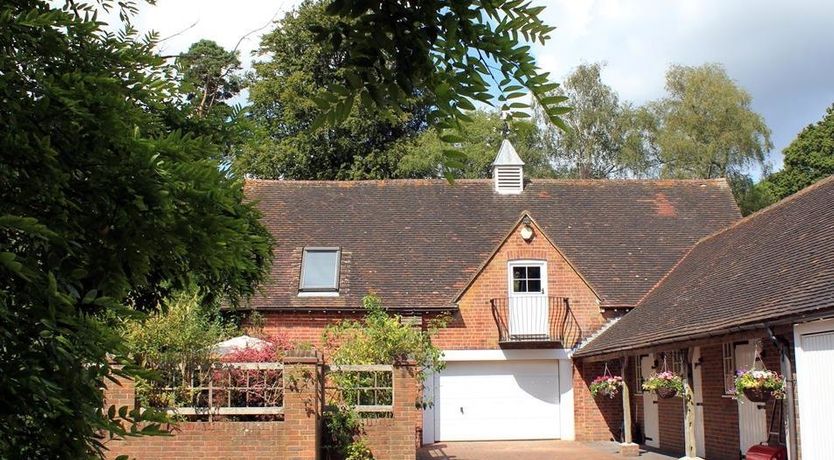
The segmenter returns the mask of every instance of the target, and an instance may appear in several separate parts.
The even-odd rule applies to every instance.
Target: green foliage
[[[559,85],[548,82],[548,73],[540,73],[530,50],[522,41],[545,43],[553,29],[538,18],[544,8],[521,0],[436,0],[416,2],[404,0],[369,1],[361,0],[331,0],[326,11],[338,19],[333,27],[313,29],[319,41],[345,49],[343,79],[320,97],[319,106],[327,110],[319,120],[333,124],[346,119],[357,101],[363,107],[383,108],[395,114],[402,113],[401,105],[417,90],[424,90],[431,103],[430,121],[441,130],[461,128],[460,122],[469,120],[467,112],[475,109],[475,102],[490,104],[517,118],[528,118],[526,98],[528,93],[542,106],[549,122],[564,127],[559,116],[570,110],[562,105],[564,97],[548,95]],[[501,93],[497,96],[490,92],[491,86]],[[457,160],[457,155],[447,155],[448,160]]]
[[[143,320],[132,320],[125,323],[125,338],[129,353],[140,364],[147,369],[170,368],[180,369],[183,373],[196,366],[207,365],[213,363],[212,346],[235,333],[234,327],[222,321],[218,307],[206,303],[200,294],[190,290],[174,294],[164,301],[161,309]]]
[[[413,360],[422,371],[441,371],[444,365],[441,350],[432,344],[431,339],[442,328],[446,326],[447,318],[443,317],[432,320],[426,330],[419,329],[403,322],[399,315],[389,313],[383,308],[379,298],[369,294],[363,300],[363,306],[366,312],[365,316],[361,321],[345,320],[327,327],[323,334],[323,342],[330,360],[335,364],[395,364]]]
[[[466,113],[471,119],[457,140],[455,148],[464,154],[455,170],[455,178],[491,178],[491,165],[497,155],[503,136],[504,122],[496,112],[478,110]],[[420,135],[415,142],[401,143],[405,152],[398,165],[396,176],[410,178],[441,177],[445,151],[450,148],[437,129],[429,129]],[[528,121],[515,120],[508,137],[525,163],[525,174],[530,177],[549,177],[555,175],[549,160],[549,152],[544,140],[541,129],[538,125]]]
[[[740,210],[743,216],[748,215],[756,211],[764,208],[778,201],[771,184],[765,180],[755,183],[748,175],[730,177],[730,184]]]
[[[784,168],[768,177],[765,182],[777,199],[782,199],[821,179],[834,174],[834,103],[827,110],[822,120],[803,129],[796,138],[784,151]]]
[[[761,115],[751,109],[751,96],[728,76],[724,68],[717,64],[707,64],[696,67],[673,65],[666,74],[667,97],[648,105],[643,116],[654,120],[646,126],[651,142],[655,143],[661,177],[680,178],[708,178],[729,177],[735,174],[742,174],[747,167],[756,164],[764,166],[765,155],[772,147],[770,131]]]
[[[240,61],[236,52],[227,51],[213,41],[204,39],[192,44],[188,50],[177,58],[177,66],[181,76],[181,90],[194,107],[197,115],[202,116],[209,112],[215,104],[229,99],[239,94],[243,86],[242,78],[234,72],[240,69]]]
[[[328,411],[324,419],[326,432],[331,443],[331,447],[339,454],[339,458],[347,460],[369,460],[374,459],[364,437],[364,428],[363,421],[360,416],[352,407],[345,405],[341,405],[333,410]]]
[[[618,178],[639,177],[648,174],[651,164],[635,109],[628,103],[622,103],[614,90],[602,82],[601,76],[602,64],[581,64],[566,79],[563,86],[555,91],[554,95],[565,97],[572,110],[563,116],[565,123],[570,129],[566,130],[555,129],[551,126],[545,129],[545,144],[551,145],[552,158],[560,176],[578,178]]]
[[[316,129],[314,122],[321,112],[315,101],[328,92],[331,85],[344,80],[347,70],[345,62],[347,54],[346,44],[319,41],[310,29],[331,30],[337,26],[337,20],[325,13],[326,0],[307,0],[277,23],[275,29],[263,36],[259,52],[265,60],[255,63],[249,95],[251,116],[257,127],[253,131],[254,137],[236,157],[233,166],[236,171],[264,178],[309,179],[375,179],[395,177],[398,163],[402,153],[399,143],[412,138],[426,128],[426,104],[422,101],[421,90],[416,88],[403,100],[398,113],[393,114],[375,107],[368,107],[355,104],[347,107],[342,121]]]
[[[379,298],[369,295],[362,300],[366,313],[361,321],[345,320],[327,327],[323,334],[323,341],[327,355],[332,363],[337,365],[370,364],[396,364],[414,360],[420,370],[417,377],[424,379],[427,371],[438,372],[443,369],[442,352],[432,344],[431,339],[447,323],[447,318],[441,317],[432,320],[425,331],[403,322],[401,317],[385,311]],[[363,418],[355,411],[355,405],[361,402],[362,396],[357,394],[356,388],[368,385],[373,373],[357,372],[334,372],[329,375],[342,396],[329,402],[333,407],[325,418],[325,424],[334,447],[344,458],[362,460],[373,458],[364,439]]]
[[[84,3],[25,0],[0,5],[0,158],[0,235],[0,412],[0,457],[45,458],[86,458],[101,453],[103,437],[160,432],[154,423],[137,432],[137,420],[160,420],[151,413],[128,413],[126,408],[103,408],[101,387],[114,375],[134,376],[136,370],[128,364],[120,370],[111,367],[111,359],[129,364],[120,334],[112,326],[112,318],[137,317],[142,310],[153,310],[168,293],[197,284],[208,302],[223,298],[232,306],[255,291],[271,256],[271,239],[254,206],[245,203],[240,179],[222,172],[216,160],[219,148],[211,140],[173,129],[166,115],[177,111],[182,100],[163,62],[153,54],[154,36],[139,38],[131,28],[117,34],[106,32],[94,13],[99,6],[116,7],[115,2]],[[123,20],[132,15],[133,3],[120,4]]]

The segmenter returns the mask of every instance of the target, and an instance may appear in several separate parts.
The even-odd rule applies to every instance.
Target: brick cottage
[[[326,325],[362,315],[362,297],[373,292],[387,308],[418,328],[442,313],[453,318],[434,340],[443,351],[446,368],[421,384],[413,379],[411,395],[422,392],[434,405],[412,415],[404,412],[396,421],[403,439],[371,440],[376,458],[414,458],[414,445],[444,441],[558,439],[586,441],[617,440],[624,455],[637,455],[638,443],[676,455],[714,459],[737,459],[751,447],[767,440],[788,445],[790,458],[823,459],[834,449],[833,437],[824,434],[834,405],[831,390],[834,335],[834,318],[834,178],[826,180],[766,210],[742,220],[726,180],[560,180],[523,178],[523,161],[505,139],[493,165],[492,180],[395,180],[347,182],[246,180],[245,191],[257,203],[276,242],[271,274],[246,309],[259,312],[269,333],[318,347]],[[753,366],[777,370],[789,377],[786,401],[754,404],[729,392],[736,371]],[[666,400],[639,389],[647,375],[667,368],[685,377],[686,393]],[[592,396],[588,384],[607,369],[625,379],[622,395],[612,399]]]
[[[560,439],[592,440],[618,438],[622,419],[616,402],[593,400],[586,385],[591,376],[571,359],[572,349],[630,309],[702,238],[728,226],[741,217],[725,180],[523,180],[523,163],[508,141],[504,141],[495,162],[493,180],[459,180],[453,185],[441,180],[399,180],[344,182],[248,180],[246,194],[257,202],[276,241],[275,258],[269,280],[248,307],[264,315],[267,332],[318,345],[325,325],[361,314],[361,298],[371,292],[379,296],[386,307],[419,325],[440,313],[452,313],[453,320],[434,342],[444,351],[447,369],[427,380],[425,390],[435,406],[424,411],[419,428],[422,443],[459,440]]]

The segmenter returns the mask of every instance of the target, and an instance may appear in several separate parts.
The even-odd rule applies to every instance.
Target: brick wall
[[[416,456],[416,448],[419,442],[415,428],[420,418],[421,411],[415,405],[417,394],[416,369],[414,365],[407,365],[394,368],[394,407],[393,418],[385,418],[366,420],[365,431],[375,459],[380,460],[414,460]]]
[[[255,460],[280,458],[288,460],[308,460],[318,458],[320,403],[317,359],[285,360],[285,375],[299,376],[295,383],[289,384],[285,379],[284,402],[284,421],[254,422],[185,422],[167,426],[173,436],[157,437],[129,437],[123,440],[111,440],[106,443],[109,459],[124,455],[138,459],[223,459],[234,458]],[[135,402],[132,384],[123,381],[121,386],[110,386],[105,391],[105,399],[109,405],[118,401],[129,401],[128,406],[132,407]]]
[[[623,418],[621,397],[612,398],[600,397],[594,398],[590,393],[588,386],[594,378],[604,373],[604,363],[577,361],[574,366],[573,381],[576,440],[583,441],[616,440],[620,434]]]
[[[123,455],[139,459],[253,459],[309,460],[319,458],[320,427],[322,395],[322,368],[317,358],[286,358],[285,366],[284,420],[267,422],[185,422],[167,426],[173,436],[159,437],[141,437],[107,441],[108,459]],[[377,460],[415,460],[417,439],[415,429],[421,414],[415,405],[417,394],[416,370],[413,364],[395,366],[393,373],[394,406],[392,417],[366,421],[366,433],[369,446]],[[135,405],[135,394],[131,381],[123,381],[121,386],[112,385],[104,392],[108,405]]]
[[[658,398],[659,427],[660,441],[660,449],[665,452],[671,453],[675,455],[683,455],[685,452],[684,429],[684,411],[683,398],[677,396],[673,398],[665,399]]]

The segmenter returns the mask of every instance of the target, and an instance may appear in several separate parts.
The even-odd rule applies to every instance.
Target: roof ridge
[[[704,179],[623,179],[617,178],[611,179],[563,178],[527,178],[528,181],[536,183],[581,184],[685,184],[711,183],[728,184],[724,178]],[[362,184],[375,184],[382,183],[389,184],[398,183],[402,184],[417,183],[449,183],[445,178],[399,178],[377,179],[347,180],[334,180],[326,179],[322,180],[308,179],[279,179],[245,178],[245,182],[250,183],[299,184],[318,184],[322,185],[335,184],[345,185]],[[456,178],[454,183],[493,183],[493,178]]]
[[[640,306],[644,300],[678,268],[685,259],[687,259],[694,249],[706,242],[728,231],[739,227],[764,214],[771,212],[820,187],[828,182],[834,182],[834,174],[812,184],[781,200],[740,219],[726,227],[703,237],[696,242],[686,252],[638,301],[635,305],[635,308]]]

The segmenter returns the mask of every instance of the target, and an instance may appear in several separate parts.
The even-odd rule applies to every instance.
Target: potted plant
[[[679,393],[683,393],[683,382],[681,376],[669,371],[664,371],[659,373],[655,373],[648,377],[643,383],[642,388],[647,391],[653,391],[661,398],[666,399],[674,397]]]
[[[751,402],[766,402],[772,398],[781,399],[785,397],[785,382],[783,377],[776,372],[768,370],[760,370],[752,369],[739,371],[735,379],[736,393],[738,395],[744,394]]]
[[[623,378],[620,376],[603,375],[595,378],[590,385],[589,388],[593,396],[595,397],[599,395],[606,396],[612,399],[617,396],[623,384]]]

